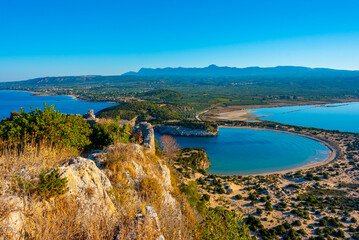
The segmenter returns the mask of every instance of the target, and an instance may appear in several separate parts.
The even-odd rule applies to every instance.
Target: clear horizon
[[[57,3],[41,0],[30,1],[21,0],[16,2],[8,1],[0,3],[0,81],[15,81],[50,76],[99,75],[120,75],[129,71],[137,71],[141,68],[186,67],[205,67],[211,64],[241,68],[255,66],[263,67],[290,66],[318,67],[351,70],[359,70],[359,2],[354,0],[334,1],[316,1],[290,2],[283,0],[266,1],[260,0],[248,2],[231,0],[225,1],[152,1],[123,1],[105,0],[100,2],[79,0],[75,2],[66,0]]]

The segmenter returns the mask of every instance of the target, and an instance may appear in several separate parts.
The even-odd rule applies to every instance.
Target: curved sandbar
[[[330,150],[328,158],[320,162],[318,162],[292,169],[280,171],[275,171],[270,173],[254,174],[242,174],[240,175],[254,176],[278,174],[284,174],[294,172],[301,170],[305,170],[309,169],[326,165],[331,162],[337,159],[339,155],[340,150],[339,149],[335,144],[329,141],[308,134],[300,133],[293,131],[285,130],[281,130],[266,128],[252,127],[244,126],[246,127],[240,126],[232,126],[220,125],[219,128],[228,128],[249,129],[254,130],[271,131],[290,134],[308,138],[316,141],[327,147]],[[220,175],[226,175],[224,174],[217,174]]]

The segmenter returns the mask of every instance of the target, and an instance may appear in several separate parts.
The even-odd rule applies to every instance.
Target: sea
[[[359,133],[359,102],[352,102],[348,103],[343,103],[320,105],[295,106],[281,107],[249,109],[254,114],[262,120],[272,121],[286,124],[309,127],[321,128],[331,130],[337,130],[345,132],[350,132]]]
[[[35,108],[39,108],[43,109],[45,103],[49,106],[54,104],[55,109],[63,113],[72,114],[83,114],[87,113],[91,108],[95,113],[100,110],[114,105],[113,103],[101,102],[90,102],[81,100],[77,100],[70,96],[35,96],[30,92],[16,91],[4,90],[0,90],[0,121],[4,118],[10,117],[10,113],[13,111],[20,111],[21,106],[27,111],[29,111],[31,106]]]

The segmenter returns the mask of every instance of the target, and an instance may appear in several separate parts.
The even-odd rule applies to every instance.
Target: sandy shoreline
[[[265,105],[240,105],[225,107],[217,107],[208,111],[201,116],[204,120],[215,120],[213,121],[219,120],[240,121],[257,120],[267,116],[258,116],[254,111],[249,109],[270,108],[286,107],[303,106],[307,106],[320,107],[324,106],[328,104],[348,104],[352,103],[359,102],[359,99],[337,99],[333,102],[316,101],[300,102],[301,103],[295,102],[289,102],[273,103]]]
[[[306,134],[299,133],[291,131],[279,130],[263,128],[253,127],[231,126],[220,125],[219,128],[233,128],[244,129],[272,131],[277,132],[290,134],[308,138],[319,142],[325,146],[330,150],[328,158],[320,162],[310,164],[296,168],[287,170],[271,172],[270,173],[254,174],[241,174],[241,176],[263,176],[277,174],[282,174],[291,173],[302,170],[306,170],[309,169],[326,165],[331,162],[335,160],[339,155],[339,149],[332,143],[323,139]],[[223,174],[218,174],[221,175]]]
[[[69,95],[62,95],[49,93],[37,92],[33,91],[19,90],[11,90],[11,91],[28,92],[32,94],[32,96],[66,96],[70,97],[75,100],[79,100],[89,102],[103,102],[101,101],[91,101],[87,99],[81,99],[81,97],[76,95],[71,94]],[[107,103],[117,104],[116,102],[110,101],[104,101]]]
[[[220,120],[229,120],[246,121],[256,117],[256,115],[252,113],[256,111],[244,109],[242,110],[231,111],[227,112],[219,113],[213,117]]]

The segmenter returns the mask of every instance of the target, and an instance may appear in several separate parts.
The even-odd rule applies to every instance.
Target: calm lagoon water
[[[329,150],[317,141],[289,134],[270,131],[243,129],[221,128],[218,137],[199,138],[185,137],[175,137],[182,147],[199,147],[206,150],[212,164],[210,172],[218,174],[258,174],[290,169],[325,160],[328,156]],[[19,111],[20,107],[24,107],[27,112],[30,108],[30,106],[42,108],[45,101],[49,105],[55,105],[57,110],[64,113],[83,114],[92,109],[96,112],[114,104],[101,102],[88,102],[74,99],[68,96],[32,96],[30,92],[10,91],[0,90],[0,118],[9,117],[11,111]]]
[[[320,128],[332,130],[336,130],[359,133],[359,102],[348,103],[330,104],[323,106],[314,105],[302,106],[279,107],[271,108],[248,109],[255,111],[254,114],[261,118],[261,119],[271,121],[299,126]],[[267,116],[262,118],[261,116]]]
[[[32,93],[28,92],[1,90],[0,91],[0,120],[5,117],[9,117],[12,111],[20,111],[20,107],[24,107],[26,111],[30,111],[30,106],[41,108],[43,109],[43,103],[46,102],[48,106],[55,105],[55,109],[63,113],[74,114],[82,114],[86,113],[89,109],[93,109],[95,113],[96,112],[104,108],[109,107],[115,105],[111,103],[101,102],[88,102],[80,100],[76,100],[69,96],[32,96]]]
[[[206,150],[212,165],[210,169],[210,173],[221,174],[259,174],[292,169],[325,160],[329,155],[330,150],[325,146],[314,140],[290,134],[271,131],[262,130],[227,128],[220,128],[218,137],[174,137],[182,148],[189,147],[199,147]]]

